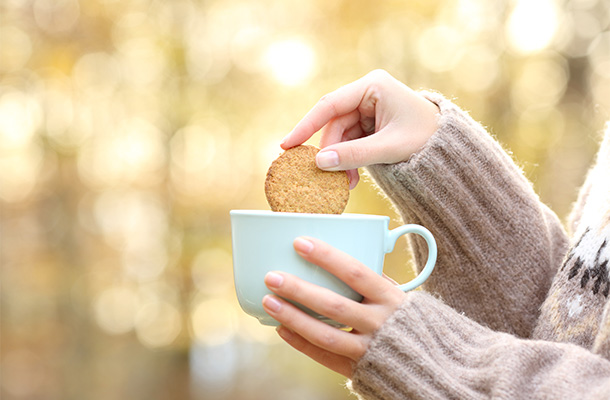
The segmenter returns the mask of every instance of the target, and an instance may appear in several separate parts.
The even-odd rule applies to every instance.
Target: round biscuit
[[[315,157],[319,149],[313,146],[305,145],[300,145],[284,151],[277,159],[273,161],[267,173],[265,184],[265,194],[272,211],[285,212],[310,213],[341,214],[346,207],[349,197],[349,179],[345,171],[325,171],[318,168],[315,162]]]

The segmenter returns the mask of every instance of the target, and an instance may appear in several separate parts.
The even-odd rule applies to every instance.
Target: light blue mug
[[[302,259],[293,249],[293,242],[296,237],[303,236],[315,237],[352,256],[377,273],[382,275],[384,256],[393,250],[397,239],[406,233],[416,233],[424,238],[428,246],[428,258],[425,266],[418,276],[409,282],[398,286],[402,291],[409,291],[421,285],[430,275],[435,265],[437,254],[436,243],[431,233],[425,228],[419,225],[408,224],[389,230],[389,217],[384,216],[357,214],[320,214],[288,213],[257,210],[234,210],[230,212],[231,218],[234,281],[239,304],[245,312],[255,317],[264,325],[279,325],[276,321],[265,312],[262,306],[262,297],[271,293],[264,284],[264,277],[269,271],[280,270],[293,274],[305,280],[329,289],[356,301],[362,301],[362,296],[331,274],[319,267]],[[329,324],[338,326],[339,324],[300,305],[295,304],[311,315]]]

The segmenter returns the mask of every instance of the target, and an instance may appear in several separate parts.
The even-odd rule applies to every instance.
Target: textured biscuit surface
[[[265,192],[269,205],[273,211],[284,212],[313,213],[340,214],[345,210],[349,196],[349,180],[345,171],[330,172],[319,169],[314,161],[319,149],[313,146],[305,145],[300,145],[287,150],[280,155],[277,159],[273,161],[267,173],[265,184]]]

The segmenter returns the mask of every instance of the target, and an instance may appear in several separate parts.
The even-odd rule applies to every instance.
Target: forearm
[[[607,398],[610,388],[610,362],[580,347],[572,345],[519,339],[511,335],[495,332],[476,323],[455,311],[432,296],[422,292],[408,293],[407,299],[377,333],[368,350],[358,363],[350,384],[353,391],[367,399],[436,399],[457,398],[480,399],[496,398],[505,399],[571,399],[578,398],[595,399]]]
[[[510,158],[482,127],[451,103],[437,95],[428,95],[440,107],[439,129],[423,148],[406,162],[395,164],[369,166],[368,171],[393,202],[406,222],[424,225],[433,232],[438,242],[439,254],[436,270],[425,285],[425,289],[441,296],[451,307],[494,329],[526,336],[530,334],[538,314],[538,308],[547,293],[552,277],[565,253],[566,237],[558,218],[540,202],[529,183]],[[418,238],[411,238],[411,243],[418,266],[426,259],[426,245]]]

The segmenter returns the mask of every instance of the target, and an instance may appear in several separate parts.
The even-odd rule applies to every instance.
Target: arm
[[[606,399],[610,390],[610,362],[576,345],[519,339],[507,334],[494,332],[457,313],[437,299],[423,292],[411,292],[396,312],[378,331],[367,352],[358,362],[350,383],[351,389],[366,399],[399,399],[408,398],[421,399],[454,398],[482,399],[495,398],[518,399]]]
[[[345,170],[350,178],[351,188],[355,187],[359,177],[357,168],[377,163],[392,164],[406,160],[423,146],[437,128],[438,107],[384,71],[376,70],[356,81],[348,84],[324,96],[320,100],[282,141],[281,147],[287,149],[303,143],[319,130],[321,131],[320,143],[321,151],[317,154],[316,161],[319,168],[330,171]]]
[[[277,296],[266,296],[263,301],[266,311],[282,324],[277,331],[287,343],[323,365],[350,378],[351,389],[366,399],[504,398],[509,399],[540,399],[607,398],[610,388],[610,361],[575,345],[520,339],[509,334],[496,332],[480,325],[449,307],[433,296],[422,291],[403,293],[390,282],[349,256],[314,238],[297,238],[293,244],[298,254],[334,274],[364,296],[361,304],[282,272],[269,273],[264,281]],[[311,317],[284,299],[294,300],[317,312],[352,327],[351,331],[339,330]]]
[[[301,143],[321,129],[320,150],[317,157],[318,167],[329,170],[348,170],[353,188],[358,180],[357,167],[365,166],[378,184],[388,195],[407,223],[419,223],[432,231],[440,246],[436,270],[423,288],[441,296],[451,307],[492,328],[526,337],[530,335],[538,315],[538,309],[548,291],[552,278],[566,251],[566,236],[557,217],[539,201],[531,186],[510,158],[483,128],[457,107],[439,95],[416,93],[380,70],[374,72],[323,97],[284,140],[281,147],[288,148]],[[418,237],[411,241],[418,267],[426,257],[424,244]]]
[[[422,224],[432,231],[438,243],[439,253],[436,270],[424,286],[426,290],[439,295],[448,305],[493,329],[529,337],[538,316],[538,310],[548,291],[553,277],[566,251],[567,239],[559,220],[539,199],[519,169],[499,145],[482,127],[452,103],[437,94],[426,94],[441,110],[437,131],[420,150],[406,162],[388,165],[378,164],[369,166],[368,171],[393,202],[406,222]],[[418,237],[410,240],[419,267],[426,259],[426,246]]]
[[[610,124],[608,124],[606,133],[597,154],[594,166],[589,170],[584,184],[569,216],[568,224],[573,238],[578,238],[586,228],[588,226],[599,217],[599,206],[598,201],[593,201],[587,206],[589,198],[593,197],[597,199],[608,199],[610,196],[610,192],[607,188],[607,185],[594,185],[594,182],[599,182],[604,180],[606,172],[610,170],[610,132]]]

